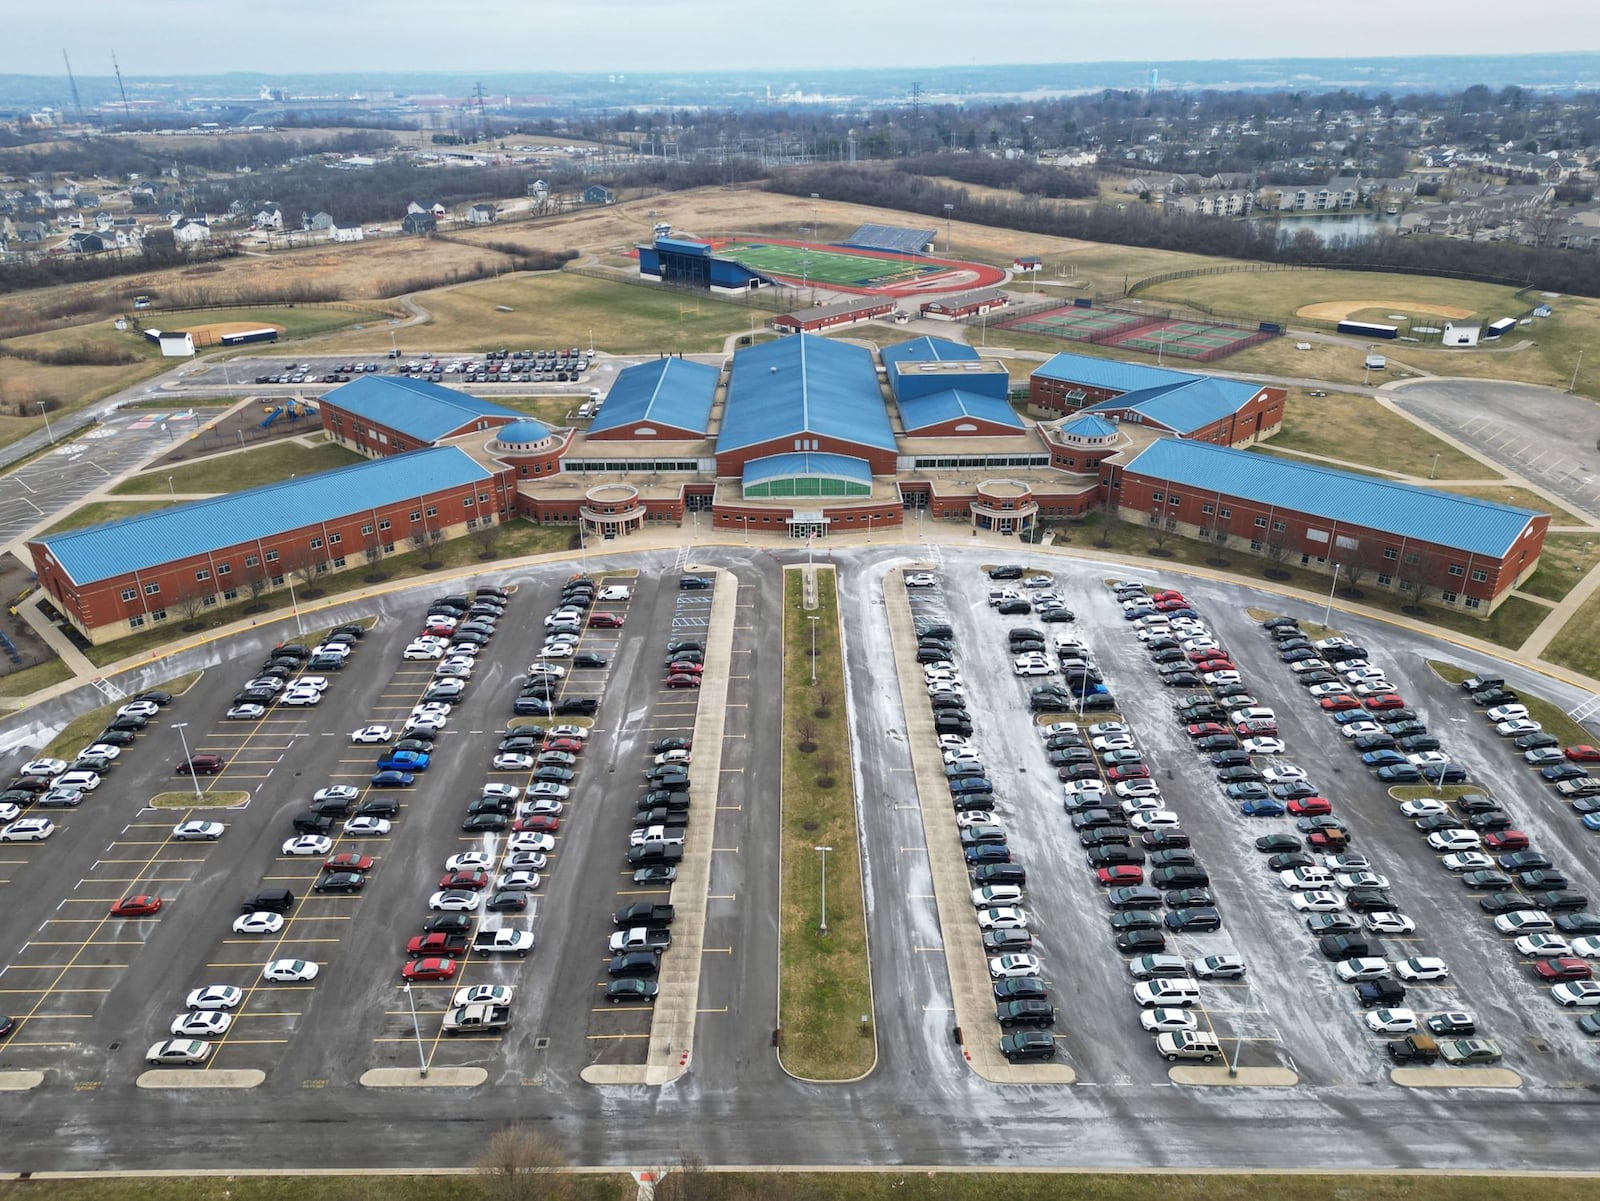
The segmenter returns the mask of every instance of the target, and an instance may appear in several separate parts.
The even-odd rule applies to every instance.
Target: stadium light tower
[[[951,252],[951,224],[954,205],[951,203],[944,203],[943,208],[946,216],[947,224],[947,232],[946,253],[948,257]]]

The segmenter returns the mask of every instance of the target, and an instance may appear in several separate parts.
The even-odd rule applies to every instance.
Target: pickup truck
[[[1418,1033],[1410,1035],[1403,1040],[1387,1042],[1387,1053],[1397,1063],[1416,1063],[1431,1064],[1439,1058],[1440,1051],[1438,1043],[1432,1036]]]
[[[452,1007],[443,1018],[443,1033],[450,1034],[506,1029],[510,1024],[510,1005],[480,1002]]]
[[[630,847],[627,856],[628,863],[635,867],[648,864],[675,864],[683,860],[684,848],[681,843],[673,843],[654,841],[637,846]]]
[[[534,936],[532,931],[502,928],[491,930],[478,930],[471,943],[472,952],[479,954],[511,954],[524,958],[534,945]]]
[[[452,959],[465,953],[469,945],[468,939],[464,935],[444,932],[434,932],[415,936],[409,940],[406,947],[407,954],[414,957],[425,956]]]
[[[672,923],[675,917],[675,906],[669,903],[638,902],[627,906],[615,912],[613,916],[613,924],[618,927],[629,928],[639,926],[663,926]]]
[[[635,828],[630,835],[630,845],[637,846],[663,843],[682,844],[686,839],[686,830],[684,826],[653,825],[641,828]]]
[[[671,931],[664,927],[639,926],[616,931],[610,938],[609,947],[614,955],[631,951],[663,951],[671,944]]]

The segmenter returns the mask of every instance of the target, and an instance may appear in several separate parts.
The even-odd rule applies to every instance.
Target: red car
[[[1339,712],[1361,707],[1359,701],[1352,695],[1345,694],[1325,697],[1321,698],[1319,702],[1320,708],[1327,712]]]
[[[1279,732],[1275,720],[1260,718],[1239,722],[1234,729],[1234,733],[1242,739],[1257,736],[1276,736]]]
[[[1152,600],[1157,601],[1176,601],[1187,604],[1183,594],[1174,590],[1160,590],[1153,594]]]
[[[1366,708],[1372,711],[1379,711],[1397,709],[1406,707],[1406,702],[1397,694],[1392,693],[1364,698],[1363,703]]]
[[[1530,845],[1530,839],[1526,833],[1515,830],[1505,830],[1486,834],[1483,838],[1484,849],[1500,852],[1508,852],[1526,850]]]
[[[1311,849],[1319,851],[1341,851],[1349,846],[1349,837],[1345,832],[1337,830],[1318,830],[1307,835],[1306,842]]]
[[[1543,981],[1552,982],[1557,981],[1592,980],[1593,972],[1591,966],[1585,959],[1574,957],[1555,957],[1539,960],[1534,966],[1534,973]]]
[[[603,629],[609,629],[621,628],[625,622],[624,615],[608,612],[598,612],[591,615],[588,623],[590,628]]]
[[[484,871],[463,869],[446,873],[440,880],[438,887],[441,891],[462,889],[476,891],[480,891],[488,887],[490,880],[488,873]]]
[[[686,674],[698,676],[702,674],[704,669],[703,664],[681,661],[674,661],[667,666],[668,674]]]
[[[1186,602],[1182,597],[1174,598],[1158,599],[1153,603],[1158,612],[1168,612],[1188,607]]]
[[[1566,747],[1564,753],[1567,759],[1574,762],[1600,762],[1600,748],[1585,744]]]
[[[1228,727],[1218,722],[1211,721],[1187,725],[1186,732],[1189,737],[1196,739],[1213,735],[1229,733]]]
[[[1134,764],[1125,766],[1111,767],[1106,773],[1107,779],[1114,783],[1133,780],[1150,778],[1150,772],[1148,766],[1144,764]]]
[[[558,817],[545,814],[536,814],[519,818],[513,822],[511,828],[513,832],[537,832],[554,834],[559,830],[560,822]]]
[[[663,685],[668,688],[698,688],[701,684],[699,676],[681,673],[676,673],[667,676]]]
[[[428,957],[411,960],[402,969],[402,978],[407,981],[424,980],[445,980],[453,977],[457,967],[454,961],[442,958]]]
[[[1136,865],[1115,865],[1097,869],[1096,876],[1098,883],[1103,886],[1142,884],[1144,880],[1144,874],[1142,868]]]
[[[352,872],[367,872],[373,868],[375,861],[372,856],[351,852],[343,852],[331,856],[324,860],[323,868],[330,870]]]
[[[555,751],[574,754],[580,754],[584,748],[584,741],[571,738],[561,737],[546,740],[542,747],[542,751]]]
[[[160,897],[144,894],[125,896],[110,907],[110,917],[133,917],[150,916],[160,911],[164,902]]]
[[[1330,801],[1326,798],[1317,796],[1289,801],[1286,806],[1287,812],[1293,816],[1319,816],[1331,814],[1332,810]]]

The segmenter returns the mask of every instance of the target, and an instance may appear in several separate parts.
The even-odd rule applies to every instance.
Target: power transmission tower
[[[114,51],[112,54],[114,70],[118,82],[126,120],[131,120],[131,111],[119,65]]]
[[[910,102],[912,121],[912,132],[916,153],[920,154],[922,150],[921,130],[922,98],[922,90],[920,82],[913,82],[910,89]]]
[[[63,47],[62,52],[74,105],[80,122],[84,119],[84,111],[79,90],[74,77],[67,53]]]

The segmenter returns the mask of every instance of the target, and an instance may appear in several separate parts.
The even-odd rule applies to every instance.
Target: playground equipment
[[[263,410],[268,412],[268,416],[260,423],[260,428],[269,428],[281,417],[291,421],[299,421],[302,417],[315,418],[318,414],[317,408],[306,401],[293,398],[289,398],[281,403],[270,403],[263,406]]]

